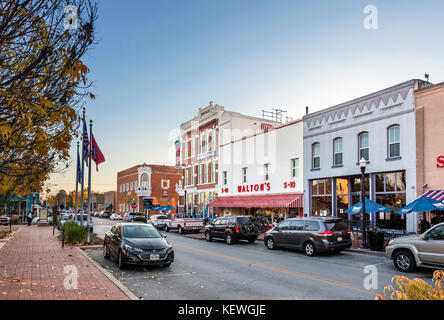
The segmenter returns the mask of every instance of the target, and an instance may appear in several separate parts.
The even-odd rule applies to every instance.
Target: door
[[[422,262],[430,264],[435,264],[444,265],[444,225],[441,225],[434,228],[425,234],[425,239],[420,241],[420,258]]]
[[[117,254],[120,248],[121,242],[121,226],[119,225],[115,226],[111,229],[111,233],[110,244],[111,242],[110,250],[113,256],[117,257]],[[113,236],[117,236],[117,240],[115,237]]]
[[[290,230],[290,221],[283,221],[277,226],[273,235],[276,245],[286,247],[288,242],[287,237]]]
[[[212,225],[209,225],[210,231],[212,237],[217,238],[219,237],[217,227],[220,226],[221,218],[214,220]]]
[[[217,236],[215,237],[223,239],[225,238],[225,236],[224,234],[228,224],[228,218],[222,218],[218,219],[220,220],[218,225],[216,225],[216,232]]]
[[[290,221],[290,226],[288,232],[284,235],[285,239],[285,243],[288,247],[295,248],[300,248],[302,244],[302,242],[305,236],[304,226],[305,222],[304,220],[294,220]]]

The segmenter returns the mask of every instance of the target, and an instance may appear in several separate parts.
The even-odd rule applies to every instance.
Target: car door
[[[225,238],[225,231],[228,225],[228,218],[221,218],[219,223],[216,227],[217,231],[217,237],[223,239]]]
[[[111,249],[113,256],[117,257],[118,252],[120,248],[121,240],[121,226],[119,225],[113,227],[111,232],[112,234],[110,240],[111,245]]]
[[[302,242],[305,236],[304,225],[305,224],[304,220],[291,220],[290,222],[289,229],[288,231],[284,233],[285,240],[285,245],[289,247],[290,248],[299,248],[302,244]]]
[[[287,246],[288,241],[287,238],[290,228],[290,221],[283,221],[275,228],[275,232],[273,235],[276,245],[284,247],[288,247]]]
[[[440,225],[432,229],[425,234],[424,238],[420,242],[420,253],[419,255],[422,262],[430,264],[435,264],[444,265],[444,225]]]
[[[213,223],[208,225],[210,232],[211,236],[215,238],[218,238],[217,229],[217,227],[220,223],[220,219],[217,219],[213,221]]]

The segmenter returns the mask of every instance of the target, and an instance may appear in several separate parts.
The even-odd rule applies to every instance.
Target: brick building
[[[209,203],[216,199],[218,190],[219,146],[226,143],[278,126],[281,123],[275,121],[243,115],[239,113],[225,110],[224,106],[215,105],[211,101],[208,106],[204,108],[199,108],[198,114],[193,118],[180,126],[181,138],[181,154],[180,163],[183,170],[183,180],[177,188],[182,200],[179,206],[179,210],[190,214],[205,215],[217,215],[218,209],[208,207]]]
[[[126,212],[145,212],[143,208],[143,200],[145,197],[152,198],[153,206],[171,206],[175,208],[178,204],[178,195],[175,189],[177,184],[181,181],[182,173],[182,169],[177,169],[171,166],[155,165],[148,165],[144,163],[143,165],[137,165],[117,173],[117,182],[116,203],[115,212],[123,215]],[[136,203],[137,207],[133,210],[132,203]],[[159,213],[155,211],[151,211],[150,214]],[[174,209],[170,211],[173,213],[177,210]]]

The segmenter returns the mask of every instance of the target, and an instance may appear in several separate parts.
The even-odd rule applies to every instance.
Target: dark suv
[[[205,226],[204,233],[207,241],[211,241],[214,239],[223,239],[226,243],[230,245],[237,241],[242,240],[248,240],[248,242],[252,243],[259,237],[261,227],[253,217],[249,216],[237,216],[235,217],[223,217],[216,219],[211,223]]]
[[[351,247],[352,241],[350,236],[351,231],[343,220],[339,218],[323,218],[311,217],[309,218],[297,218],[285,220],[272,229],[267,232],[264,237],[264,243],[267,248],[271,250],[279,247],[302,250],[309,256],[313,256],[317,253],[324,252],[338,252]]]

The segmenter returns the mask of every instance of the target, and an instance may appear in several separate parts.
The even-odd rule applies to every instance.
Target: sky
[[[425,73],[430,74],[430,81],[434,83],[444,82],[444,0],[413,1],[409,0],[319,0],[315,1],[281,0],[98,0],[99,16],[96,27],[97,43],[83,60],[90,69],[89,79],[94,81],[93,91],[97,99],[87,103],[87,120],[92,119],[94,136],[106,159],[99,167],[99,171],[92,170],[92,190],[102,192],[116,190],[117,172],[141,163],[172,165],[169,157],[179,125],[197,115],[199,107],[206,107],[211,100],[229,110],[260,117],[261,111],[276,108],[287,110],[287,115],[297,119],[305,114],[306,105],[311,113],[414,78],[423,79]],[[62,173],[53,174],[47,184],[53,193],[61,189],[68,191],[75,190],[76,141],[72,141],[71,166]],[[372,4],[377,10],[377,21],[368,19],[371,13],[363,9]],[[378,29],[365,27],[365,20]]]

